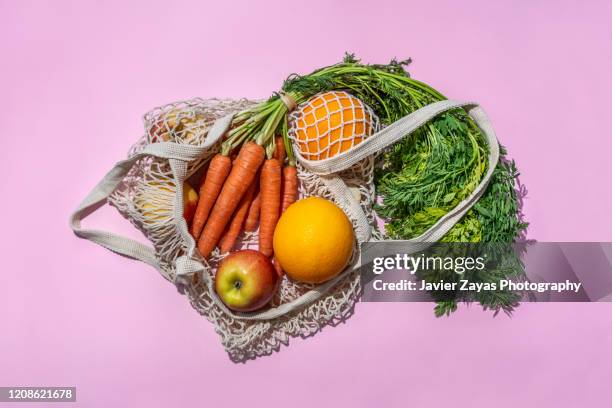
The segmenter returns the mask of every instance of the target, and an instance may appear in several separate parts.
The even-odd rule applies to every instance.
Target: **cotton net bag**
[[[440,113],[462,106],[487,135],[490,145],[489,170],[476,191],[423,235],[411,241],[415,251],[439,239],[464,215],[483,192],[498,158],[498,145],[486,114],[476,104],[451,101],[437,102],[412,113],[381,130],[375,114],[365,104],[359,107],[360,114],[345,100],[351,96],[338,91],[333,99],[314,98],[296,107],[292,100],[282,97],[289,110],[289,134],[297,161],[300,197],[317,196],[331,200],[345,212],[353,224],[357,243],[350,264],[336,277],[320,285],[297,283],[284,276],[275,297],[267,308],[252,313],[240,313],[229,310],[214,292],[213,280],[217,265],[225,255],[215,250],[207,261],[200,256],[183,215],[183,182],[197,186],[208,161],[220,150],[222,138],[230,127],[233,115],[257,103],[247,100],[193,99],[156,108],[144,115],[145,133],[129,150],[127,159],[117,163],[88,195],[71,216],[71,227],[77,236],[93,241],[121,255],[148,263],[187,297],[194,308],[213,324],[229,357],[235,361],[243,361],[272,353],[291,338],[312,336],[327,325],[336,325],[351,316],[361,290],[358,244],[379,238],[373,206],[376,198],[373,177],[376,154],[402,138]],[[106,203],[110,204],[144,234],[151,246],[106,231],[86,229],[81,226],[81,221]],[[257,231],[244,235],[237,249],[257,248]],[[317,120],[309,114],[318,109],[326,109],[326,120]],[[339,127],[334,115],[342,116],[344,126]]]

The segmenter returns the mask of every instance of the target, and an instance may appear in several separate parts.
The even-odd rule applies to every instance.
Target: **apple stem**
[[[242,286],[242,282],[238,280],[234,282],[234,286],[236,289],[240,289]]]

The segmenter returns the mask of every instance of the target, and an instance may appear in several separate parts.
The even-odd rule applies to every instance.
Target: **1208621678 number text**
[[[19,402],[17,401],[30,402],[36,401],[43,402],[76,402],[76,387],[0,387],[0,402]]]

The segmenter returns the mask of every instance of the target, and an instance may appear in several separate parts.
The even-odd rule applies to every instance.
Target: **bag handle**
[[[473,114],[477,112],[485,113],[475,102],[463,102],[451,100],[444,100],[430,104],[411,113],[396,121],[380,131],[370,136],[352,148],[327,159],[317,160],[308,160],[301,155],[298,148],[295,152],[296,156],[301,164],[312,173],[323,175],[339,172],[348,168],[367,157],[378,153],[390,145],[410,134],[415,130],[440,114],[452,109],[463,108],[474,118]],[[498,144],[491,126],[490,133],[484,132],[490,145]],[[489,121],[485,114],[480,121],[487,125]]]
[[[171,142],[163,142],[146,145],[143,149],[131,157],[116,164],[91,191],[70,217],[70,227],[78,237],[89,240],[121,255],[147,263],[159,270],[160,266],[154,251],[151,247],[129,238],[113,233],[101,230],[89,229],[81,227],[81,221],[105,204],[108,198],[123,180],[133,166],[135,162],[147,156],[169,159],[171,163],[193,161],[199,157],[209,148],[217,142],[230,126],[232,114],[217,120],[211,128],[205,141],[201,146],[184,145]],[[174,202],[182,207],[182,184],[177,189],[177,198]]]
[[[471,194],[424,233],[418,237],[409,240],[409,250],[413,252],[425,249],[446,234],[469,210],[485,191],[499,159],[499,145],[489,119],[484,110],[475,103],[444,100],[424,107],[400,119],[381,131],[371,136],[352,149],[332,158],[319,161],[309,161],[300,156],[297,150],[296,154],[302,165],[314,173],[324,175],[343,170],[349,167],[368,156],[377,152],[396,142],[438,115],[451,109],[464,108],[486,136],[489,145],[488,168],[480,183]],[[282,304],[277,307],[258,312],[248,313],[235,313],[228,309],[218,298],[212,288],[212,282],[207,282],[213,300],[224,312],[232,317],[244,320],[270,320],[294,311],[319,299],[347,275],[358,269],[358,263],[354,263],[336,277],[322,284],[290,302]]]

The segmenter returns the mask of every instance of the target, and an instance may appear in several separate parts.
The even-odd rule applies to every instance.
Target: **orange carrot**
[[[283,175],[282,198],[281,213],[285,211],[289,206],[297,200],[298,194],[298,183],[297,170],[295,166],[288,165],[283,168]]]
[[[259,249],[265,256],[271,256],[273,252],[273,236],[280,212],[281,179],[282,165],[277,159],[272,158],[265,161],[261,171],[260,182],[261,205],[260,214],[259,243]]]
[[[210,161],[209,167],[199,191],[199,198],[195,214],[192,223],[190,232],[195,239],[199,239],[200,235],[209,215],[210,211],[214,204],[231,169],[232,165],[230,158],[219,153],[214,156]]]
[[[259,221],[261,197],[259,186],[259,177],[253,182],[257,185],[253,200],[252,200],[249,208],[247,217],[245,221],[244,228],[245,231],[256,231]]]
[[[225,253],[232,250],[241,231],[242,227],[244,221],[251,203],[255,190],[255,184],[253,181],[242,198],[234,214],[227,230],[221,240],[219,246],[221,253]]]
[[[281,164],[284,162],[286,155],[284,142],[283,137],[279,136],[275,138],[275,149],[273,154],[273,158],[278,159]]]
[[[242,197],[252,183],[258,170],[265,158],[265,151],[263,147],[253,142],[247,142],[241,149],[217,199],[203,230],[198,242],[198,248],[202,257],[207,258],[216,246],[225,228],[238,205]]]

